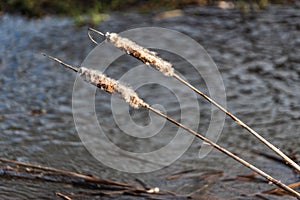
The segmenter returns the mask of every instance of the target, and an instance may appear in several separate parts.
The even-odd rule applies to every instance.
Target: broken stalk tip
[[[42,55],[47,57],[52,60],[59,63],[60,64],[65,67],[71,69],[76,72],[80,71],[79,70],[79,68],[73,66],[66,63],[59,59],[49,55],[45,53],[41,53]]]

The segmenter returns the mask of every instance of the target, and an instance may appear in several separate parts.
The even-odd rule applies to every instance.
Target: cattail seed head
[[[173,76],[174,74],[174,68],[173,68],[171,63],[164,60],[158,56],[157,56],[156,52],[151,51],[145,48],[126,38],[124,38],[115,33],[108,33],[108,31],[105,35],[109,42],[110,42],[116,47],[125,51],[126,53],[131,55],[139,59],[146,64],[154,67],[165,75],[168,76]]]
[[[145,107],[149,106],[141,99],[138,96],[132,89],[121,84],[118,81],[108,77],[99,71],[90,69],[83,67],[81,67],[78,73],[79,73],[80,77],[82,78],[89,83],[90,83],[96,86],[101,89],[110,93],[115,93],[120,95],[127,103],[134,108]]]

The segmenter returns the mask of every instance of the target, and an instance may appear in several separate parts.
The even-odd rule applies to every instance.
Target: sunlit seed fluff
[[[93,84],[101,89],[106,91],[110,93],[114,93],[118,94],[128,103],[134,108],[138,108],[142,106],[147,107],[148,105],[141,99],[138,96],[132,89],[121,84],[118,81],[108,77],[99,71],[90,69],[83,67],[81,67],[78,73],[79,73],[80,77],[82,78],[89,83]]]
[[[106,33],[105,36],[107,37],[108,41],[112,43],[114,46],[123,50],[128,54],[130,54],[144,62],[145,64],[153,66],[159,71],[163,73],[164,75],[169,76],[173,76],[174,74],[174,68],[173,68],[171,63],[164,60],[158,56],[157,56],[156,52],[151,51],[145,48],[126,38],[124,38],[115,33]]]

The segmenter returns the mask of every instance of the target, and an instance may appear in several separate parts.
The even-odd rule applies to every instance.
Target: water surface
[[[142,174],[129,174],[106,167],[98,161],[86,150],[77,133],[72,114],[72,90],[76,75],[41,56],[39,52],[46,52],[75,64],[80,64],[94,47],[87,37],[87,27],[76,27],[70,19],[51,17],[29,20],[19,16],[3,15],[0,19],[1,58],[0,63],[0,114],[0,157],[64,169],[115,180],[137,184],[135,178],[141,178],[150,185],[184,194],[196,191],[206,185],[205,189],[195,192],[205,198],[223,198],[254,199],[241,195],[267,190],[273,187],[263,182],[258,183],[249,181],[225,181],[226,179],[243,174],[251,174],[249,170],[217,151],[212,151],[206,158],[198,159],[198,153],[201,143],[196,140],[186,153],[177,161],[170,166],[154,172]],[[132,28],[151,26],[164,27],[184,33],[197,41],[207,50],[218,66],[226,88],[227,108],[285,152],[289,153],[294,152],[299,159],[300,103],[300,13],[297,7],[272,6],[264,10],[244,17],[237,12],[215,8],[185,7],[182,16],[161,19],[155,18],[155,14],[121,13],[111,13],[110,19],[101,23],[97,28],[104,31],[119,32]],[[272,175],[286,183],[292,183],[300,180],[290,168],[263,157],[259,157],[248,149],[253,149],[271,154],[264,146],[227,118],[219,143],[237,153]],[[79,188],[57,183],[0,178],[0,199],[56,198],[55,192],[77,192]],[[96,102],[98,119],[110,134],[111,140],[125,148],[141,147],[135,151],[150,151],[163,145],[170,140],[170,136],[155,137],[151,141],[135,145],[135,141],[122,134],[113,120],[110,109],[110,95],[98,92],[96,99],[102,103]],[[175,119],[181,113],[176,99],[162,95],[166,93],[165,88],[147,86],[137,91],[150,102],[164,105]],[[122,57],[113,64],[121,66],[122,70],[112,67],[106,72],[117,78],[130,69],[131,65],[141,64],[131,58]],[[199,104],[201,108],[201,119],[198,130],[204,133],[207,129],[211,106],[199,97]],[[182,68],[178,67],[177,70],[198,87],[207,92],[205,84],[188,67]],[[188,169],[197,169],[190,178],[167,181],[169,174]],[[148,115],[146,111],[134,111],[133,115],[136,123],[147,124]],[[201,178],[202,173],[220,171],[224,174],[211,176],[207,179]],[[168,125],[167,134],[172,130],[178,130],[175,126]],[[161,53],[171,60],[172,55]],[[277,199],[272,195],[269,199]]]

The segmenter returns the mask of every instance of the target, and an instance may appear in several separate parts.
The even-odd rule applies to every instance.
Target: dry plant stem
[[[88,69],[84,67],[77,68],[72,66],[65,63],[59,59],[48,55],[44,53],[41,55],[47,56],[48,58],[53,60],[57,62],[67,68],[71,69],[79,74],[81,78],[82,78],[87,82],[98,87],[99,88],[109,93],[114,93],[120,96],[128,103],[133,107],[138,109],[141,105],[145,105],[145,102],[141,99],[138,96],[132,89],[121,84],[118,81],[108,77],[99,71],[91,69]]]
[[[154,66],[155,68],[166,76],[173,76],[174,72],[174,68],[173,68],[171,63],[164,60],[158,56],[157,56],[156,52],[151,51],[145,48],[126,38],[120,37],[118,34],[114,33],[109,33],[107,32],[104,36],[104,34],[94,29],[90,28],[88,34],[90,38],[94,43],[98,44],[93,38],[91,34],[90,35],[90,31],[96,32],[96,33],[106,37],[108,41],[114,45],[116,47],[135,57],[139,59],[143,62],[148,65]]]
[[[240,163],[249,168],[255,172],[259,174],[268,180],[284,190],[289,192],[297,197],[297,199],[300,199],[300,193],[292,189],[278,180],[274,178],[258,168],[239,157],[224,148],[217,144],[213,142],[199,133],[187,127],[173,119],[164,114],[157,110],[149,106],[145,107],[160,116],[166,119],[174,124],[178,126],[197,137],[209,144],[220,151],[239,162]]]
[[[58,173],[60,173],[68,175],[75,177],[80,178],[87,181],[100,183],[100,182],[118,186],[127,187],[132,187],[132,186],[127,184],[111,181],[99,178],[97,178],[81,174],[69,171],[57,169],[55,168],[38,165],[27,163],[22,162],[18,161],[10,160],[2,158],[0,158],[0,161],[3,162],[11,163],[16,165],[33,168],[41,170],[50,171]]]
[[[0,166],[0,176],[13,177],[18,178],[33,179],[49,181],[54,182],[69,183],[78,187],[101,190],[99,192],[107,195],[120,194],[127,193],[135,196],[139,194],[141,195],[145,194],[164,195],[168,195],[177,196],[176,194],[172,194],[166,191],[164,192],[160,191],[159,188],[155,187],[143,188],[129,184],[118,182],[113,181],[92,176],[88,176],[69,171],[62,170],[54,168],[37,165],[33,164],[10,160],[4,158],[0,158],[0,162],[7,163],[11,164],[16,166],[13,167],[9,165],[3,166],[5,167]]]
[[[140,60],[148,65],[154,66],[157,70],[162,72],[165,76],[172,76],[182,83],[184,84],[200,95],[204,98],[209,102],[218,108],[231,118],[237,123],[262,142],[271,149],[277,154],[283,158],[286,163],[290,165],[295,169],[296,169],[299,174],[300,170],[300,166],[291,159],[280,150],[251,128],[231,113],[223,107],[208,96],[185,80],[175,73],[171,63],[165,61],[156,55],[155,52],[149,50],[142,47],[126,38],[121,37],[115,33],[108,33],[104,34],[94,29],[90,28],[88,29],[101,35],[106,37],[113,45]],[[93,42],[97,44],[97,43],[93,38],[89,32],[88,33],[90,38]]]
[[[203,97],[212,104],[218,108],[231,118],[238,124],[241,126],[253,135],[263,143],[284,159],[286,163],[290,165],[299,172],[300,172],[300,166],[296,163],[290,158],[286,155],[280,150],[268,141],[258,133],[251,128],[239,119],[238,118],[223,107],[208,96],[196,88],[188,82],[181,78],[178,74],[174,74],[173,77],[180,81],[197,93]]]
[[[68,197],[68,196],[58,192],[56,194],[57,196],[62,198],[66,200],[72,200],[72,198]]]
[[[290,188],[286,185],[282,183],[278,180],[272,177],[263,171],[239,157],[222,147],[203,136],[199,133],[187,127],[173,119],[162,113],[160,111],[153,108],[138,97],[136,93],[133,94],[135,94],[134,98],[134,102],[129,102],[130,106],[131,105],[137,102],[138,102],[138,106],[134,106],[135,108],[142,107],[146,108],[147,109],[164,118],[190,133],[202,140],[208,143],[220,151],[234,159],[262,176],[279,187],[290,193],[295,196],[300,200],[300,194],[296,191]],[[105,90],[105,88],[113,88],[113,90],[106,90],[107,92],[112,93],[114,92],[115,85],[110,85],[111,84],[117,82],[118,85],[119,83],[119,87],[127,87],[122,85],[115,80],[114,79],[110,79],[111,82],[102,82],[102,84],[104,84],[108,83],[109,85],[99,85],[98,82],[99,82],[98,78],[90,79],[88,77],[88,82],[93,84],[100,88]],[[92,70],[94,75],[97,73],[101,74],[97,77],[104,76],[106,76],[105,75],[98,71]],[[52,60],[56,61],[60,61],[58,62],[64,66],[65,66],[62,61],[56,58]],[[88,73],[88,69],[85,68],[86,73]],[[124,98],[126,102],[127,101],[126,97],[122,96]],[[48,57],[52,59],[53,57],[52,58],[48,56]],[[85,77],[82,78],[86,78],[86,75]],[[127,89],[131,90],[130,88]],[[82,68],[79,71],[80,74],[80,71]]]
[[[44,53],[41,53],[42,55],[48,57],[48,58],[53,60],[66,67],[67,68],[71,69],[76,72],[80,71],[79,70],[79,68],[75,67],[61,61],[61,60],[51,56]]]

